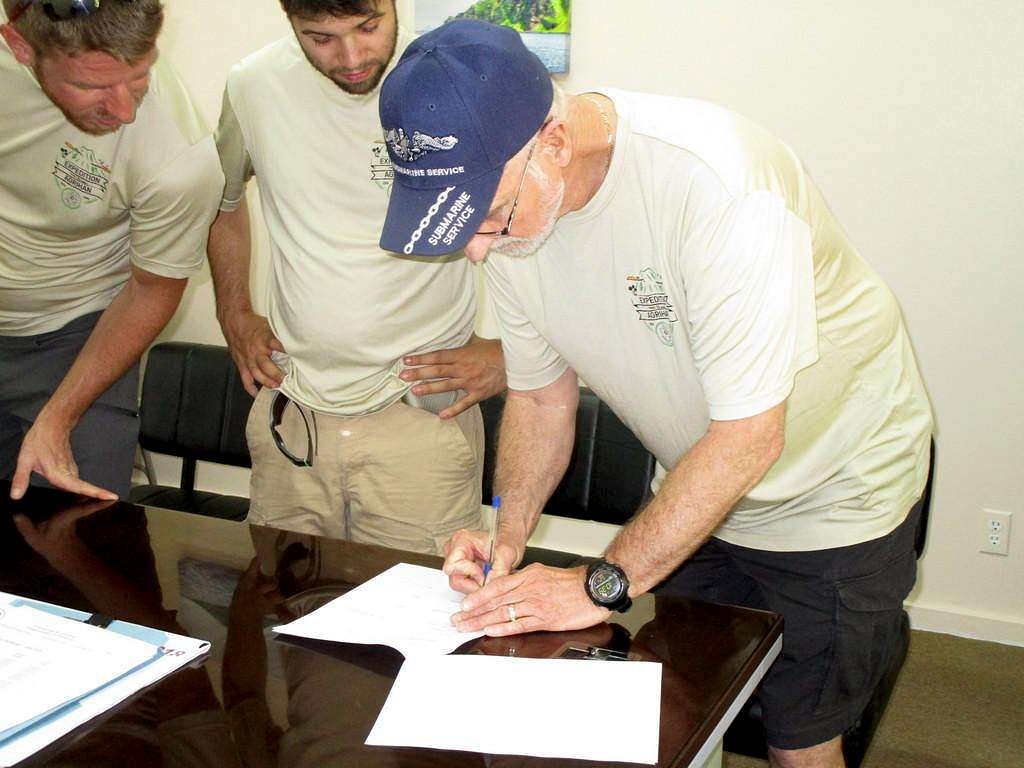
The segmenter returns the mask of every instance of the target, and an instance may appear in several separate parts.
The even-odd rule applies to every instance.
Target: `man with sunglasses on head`
[[[211,231],[209,252],[220,324],[245,385],[256,398],[246,431],[252,462],[250,520],[272,527],[434,553],[459,527],[479,525],[484,432],[478,402],[505,388],[500,343],[474,336],[475,290],[472,268],[460,254],[445,260],[399,259],[377,247],[393,176],[377,113],[378,86],[393,60],[413,38],[399,29],[394,0],[280,0],[294,34],[248,56],[230,71],[216,140],[227,181],[220,213]],[[255,313],[250,296],[250,223],[245,201],[246,183],[255,175],[270,239],[270,259],[264,316]],[[408,153],[445,153],[445,137],[406,137]]]
[[[180,82],[169,68],[157,61],[156,41],[164,16],[157,0],[3,0],[0,16],[0,215],[0,478],[12,478],[11,496],[20,498],[31,480],[97,498],[124,497],[129,489],[138,431],[137,408],[138,359],[175,312],[188,277],[202,267],[208,229],[223,181],[215,149]]]
[[[542,65],[510,30],[460,20],[427,34],[411,45],[382,86],[381,121],[387,134],[450,136],[455,148],[445,156],[406,157],[391,147],[397,176],[380,245],[397,252],[435,258],[459,248],[484,265],[500,322],[509,382],[495,480],[503,512],[488,580],[481,569],[490,552],[485,531],[460,531],[448,545],[445,567],[453,587],[468,594],[452,621],[461,629],[496,635],[590,627],[648,590],[772,610],[785,616],[784,648],[759,689],[773,766],[842,767],[841,734],[858,720],[900,639],[903,601],[915,581],[914,540],[929,463],[930,408],[895,298],[848,241],[794,153],[766,131],[735,114],[705,102],[610,90],[557,98]],[[571,458],[579,375],[617,413],[663,466],[652,499],[620,532],[591,568],[562,569],[533,565],[516,572],[527,539]],[[439,178],[439,168],[462,170]]]

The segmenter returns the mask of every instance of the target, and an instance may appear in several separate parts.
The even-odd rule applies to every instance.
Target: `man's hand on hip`
[[[11,486],[11,499],[21,499],[27,490],[32,472],[36,472],[57,488],[81,495],[104,500],[117,500],[117,494],[83,481],[78,476],[78,468],[71,451],[70,434],[72,428],[51,417],[44,407],[23,440]]]
[[[587,628],[607,619],[611,612],[598,606],[587,596],[584,585],[586,570],[583,566],[569,569],[533,564],[524,569],[495,579],[482,588],[464,598],[460,611],[452,616],[452,623],[461,631],[483,631],[489,636],[503,636],[535,631],[561,631]]]
[[[249,394],[256,397],[258,389],[257,384],[271,388],[278,388],[284,379],[284,374],[271,357],[274,351],[285,353],[283,346],[272,331],[267,318],[249,310],[237,312],[223,319],[221,326],[231,354],[240,374],[244,387]]]
[[[426,383],[418,384],[411,389],[414,395],[423,395],[460,390],[468,393],[452,406],[439,414],[442,419],[452,418],[478,403],[506,389],[506,373],[500,340],[481,339],[474,334],[467,344],[461,347],[405,357],[404,364],[412,367],[402,372],[401,377],[405,381]]]

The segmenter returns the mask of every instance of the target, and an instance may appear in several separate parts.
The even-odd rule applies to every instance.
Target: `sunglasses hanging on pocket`
[[[300,467],[313,467],[313,459],[316,454],[317,426],[315,413],[311,411],[308,418],[303,408],[293,402],[280,391],[276,391],[269,410],[269,427],[276,446],[281,453],[294,465]],[[301,458],[290,451],[285,444],[283,438],[278,429],[282,422],[284,412],[289,404],[294,405],[302,419],[306,432],[307,444],[305,458]],[[309,421],[311,416],[312,426]]]

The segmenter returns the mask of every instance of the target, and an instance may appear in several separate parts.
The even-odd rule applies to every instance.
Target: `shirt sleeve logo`
[[[678,322],[678,318],[664,288],[664,282],[661,275],[654,268],[646,267],[637,274],[627,275],[626,282],[631,301],[640,321],[644,323],[664,345],[670,347],[674,346],[674,324]]]
[[[388,129],[385,133],[385,139],[388,145],[396,156],[406,162],[413,162],[423,155],[432,152],[452,150],[460,140],[455,136],[433,137],[415,130],[410,138],[401,127],[396,129]]]
[[[60,191],[61,201],[69,209],[74,210],[80,208],[83,204],[91,204],[102,200],[106,195],[110,183],[111,169],[104,161],[100,160],[89,147],[77,147],[66,141],[60,148],[55,162],[52,174]]]

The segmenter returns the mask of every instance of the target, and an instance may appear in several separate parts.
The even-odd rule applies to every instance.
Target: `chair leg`
[[[143,471],[147,479],[147,483],[151,485],[157,485],[156,473],[149,452],[140,448],[140,451],[143,462]]]

